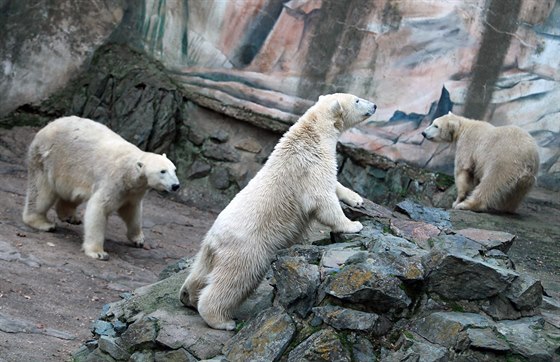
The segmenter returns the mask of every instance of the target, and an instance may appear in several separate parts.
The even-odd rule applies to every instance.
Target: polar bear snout
[[[181,184],[177,183],[175,185],[174,183],[171,187],[172,192],[173,191],[177,191],[180,187],[180,185]]]
[[[366,112],[365,116],[370,117],[368,116],[372,116],[375,112],[377,108],[377,105],[372,103],[371,106],[367,112]]]

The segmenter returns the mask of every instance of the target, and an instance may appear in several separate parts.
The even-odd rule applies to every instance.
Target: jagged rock
[[[396,277],[392,275],[386,270],[380,269],[375,265],[366,262],[366,263],[353,264],[345,266],[339,273],[329,276],[324,287],[324,291],[329,295],[346,302],[362,306],[365,310],[378,313],[393,312],[399,312],[410,305],[411,300],[403,290],[402,282]]]
[[[495,323],[489,318],[478,314],[472,313],[446,312],[435,312],[417,321],[413,328],[413,331],[427,340],[432,343],[451,348],[457,348],[460,344],[464,343],[465,336],[460,333],[468,328],[491,328]]]
[[[292,318],[279,307],[273,307],[262,312],[248,323],[232,338],[227,342],[222,351],[230,361],[247,361],[251,360],[260,361],[277,361],[288,346],[296,331],[296,328]]]
[[[389,362],[416,361],[429,362],[446,362],[450,360],[449,357],[450,354],[447,348],[427,342],[421,336],[408,332],[402,335],[400,339],[397,343],[397,351],[393,352],[386,349],[382,349],[381,354],[381,360]]]
[[[154,362],[194,362],[199,361],[184,349],[180,348],[172,351],[164,352],[155,352],[154,358]]]
[[[98,341],[99,349],[104,352],[108,354],[116,360],[126,360],[130,357],[130,353],[124,348],[119,344],[122,343],[120,338],[116,338],[105,336],[101,336]]]
[[[516,236],[506,232],[488,230],[469,228],[458,230],[455,232],[460,235],[464,236],[483,245],[487,250],[492,250],[496,249],[505,253],[507,253],[514,241]]]
[[[478,243],[470,239],[460,235],[441,235],[431,239],[428,242],[434,251],[433,255],[436,256],[439,254],[458,254],[467,256],[473,258],[480,258],[481,253],[486,251],[485,247]]]
[[[203,156],[219,161],[232,162],[236,162],[240,161],[240,157],[237,150],[227,144],[217,144],[213,142],[205,142],[203,146]]]
[[[234,313],[234,318],[243,321],[248,321],[264,310],[269,308],[273,305],[274,293],[274,287],[270,283],[270,278],[266,277],[258,287]]]
[[[315,245],[295,245],[287,249],[283,249],[278,252],[277,256],[278,258],[286,256],[293,257],[303,257],[307,263],[311,264],[318,265],[322,257],[323,253],[323,249]]]
[[[219,167],[215,167],[210,174],[209,179],[211,185],[216,189],[220,190],[224,190],[228,188],[231,184],[230,179],[230,174],[227,168]]]
[[[153,362],[155,358],[155,352],[150,350],[146,350],[148,351],[137,351],[133,353],[130,357],[129,361],[132,362]]]
[[[189,179],[196,179],[205,177],[211,173],[212,167],[211,165],[203,161],[199,160],[195,160],[190,167],[188,173],[187,171],[186,177]]]
[[[377,240],[369,245],[367,249],[371,251],[371,257],[376,265],[382,265],[389,270],[391,274],[396,276],[403,281],[415,282],[424,280],[425,271],[422,259],[429,253],[405,239],[389,235],[381,234]]]
[[[158,319],[151,316],[147,316],[131,324],[121,336],[121,342],[123,347],[127,350],[134,350],[146,347],[154,347],[160,326],[158,322]]]
[[[325,323],[338,330],[351,330],[372,332],[375,335],[381,335],[387,332],[391,325],[391,323],[386,319],[377,314],[358,311],[337,306],[331,305],[313,308],[313,313]]]
[[[318,266],[307,263],[303,257],[280,257],[272,264],[272,268],[276,282],[277,294],[277,300],[287,311],[296,313],[303,318],[307,316],[316,301],[318,287],[320,280]]]
[[[512,320],[497,322],[496,325],[497,330],[505,337],[513,353],[518,354],[530,361],[553,361],[560,357],[560,350],[557,337],[554,339],[548,337],[543,333],[544,319],[539,316],[534,317],[524,318],[517,320]]]
[[[248,152],[256,154],[260,152],[262,150],[262,146],[259,143],[252,139],[247,138],[240,141],[236,144],[235,143],[235,148]]]
[[[436,226],[422,222],[400,219],[391,219],[390,226],[391,232],[397,236],[406,238],[425,249],[429,249],[428,239],[429,240],[441,234],[441,230]]]
[[[505,296],[509,299],[518,310],[530,310],[542,305],[543,289],[541,283],[537,280],[528,275],[521,275],[514,280],[509,289],[505,292]]]
[[[511,270],[494,266],[483,261],[459,254],[443,254],[430,254],[430,259],[426,264],[428,271],[428,290],[437,293],[443,297],[452,300],[473,300],[489,298],[498,294],[507,289],[510,285],[519,275]]]
[[[100,320],[96,320],[93,325],[92,328],[93,333],[94,333],[101,336],[106,336],[113,337],[117,334],[112,323],[106,321]]]
[[[410,200],[406,200],[396,205],[395,210],[406,215],[415,221],[422,221],[436,226],[442,229],[447,229],[452,227],[450,220],[450,216],[448,212],[442,209],[423,206]]]
[[[349,341],[352,345],[352,360],[356,362],[377,362],[376,354],[374,348],[372,344],[367,338],[350,335],[348,337]]]
[[[510,348],[503,336],[499,335],[491,328],[468,328],[466,332],[467,332],[469,347],[472,348],[484,350],[488,350],[500,352],[506,352],[510,350]]]
[[[210,135],[210,139],[218,143],[224,143],[228,141],[229,139],[229,133],[221,129],[218,129]]]
[[[288,356],[288,362],[313,361],[322,361],[326,362],[335,361],[351,361],[351,354],[344,346],[339,335],[337,335],[335,331],[329,328],[321,330],[313,334],[290,352]]]
[[[363,254],[363,258],[367,258],[368,253],[365,251],[353,249],[341,248],[330,248],[323,253],[320,264],[320,273],[322,278],[324,278],[328,275],[334,273],[338,273],[341,267],[347,263],[349,258],[355,259]]]

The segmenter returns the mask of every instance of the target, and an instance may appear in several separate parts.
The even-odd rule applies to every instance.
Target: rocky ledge
[[[93,337],[74,353],[74,361],[195,361],[199,360],[234,361],[488,361],[554,361],[560,359],[560,301],[548,296],[540,281],[516,270],[507,253],[517,236],[503,232],[469,228],[455,229],[446,211],[403,201],[392,211],[367,201],[364,209],[345,208],[346,214],[364,223],[364,230],[357,234],[332,234],[281,251],[260,287],[237,313],[238,327],[236,333],[209,329],[196,312],[181,305],[177,296],[191,260],[182,260],[163,271],[160,281],[123,295],[123,300],[106,305],[92,328]]]

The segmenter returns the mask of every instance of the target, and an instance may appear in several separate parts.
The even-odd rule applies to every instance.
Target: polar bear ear
[[[451,110],[448,112],[448,115],[454,115]]]
[[[163,157],[167,158],[165,153],[162,154]]]
[[[144,165],[142,162],[138,161],[137,164],[136,163],[138,169],[142,169]]]

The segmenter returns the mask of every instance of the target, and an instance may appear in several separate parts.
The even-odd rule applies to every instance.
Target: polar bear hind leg
[[[56,225],[47,218],[47,213],[56,201],[57,197],[55,192],[49,184],[46,176],[41,169],[30,168],[28,175],[28,185],[26,199],[23,214],[23,222],[36,229],[44,231],[53,231]]]
[[[213,260],[213,251],[208,246],[203,244],[201,252],[197,254],[195,261],[191,267],[188,275],[180,290],[179,297],[181,301],[185,306],[197,309],[200,292],[208,283],[208,276],[212,270]]]
[[[61,221],[76,225],[81,224],[81,219],[77,215],[76,210],[80,203],[71,202],[60,199],[58,199],[55,205],[55,209],[58,217]]]

